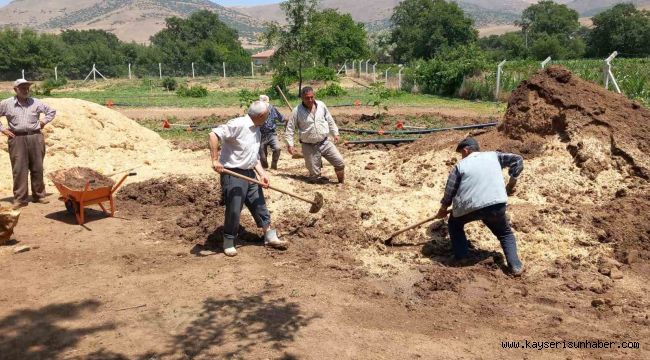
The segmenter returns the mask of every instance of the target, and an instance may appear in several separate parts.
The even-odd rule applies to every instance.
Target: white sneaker
[[[226,256],[233,257],[237,255],[237,251],[235,247],[224,248],[224,253]]]
[[[268,230],[265,235],[264,245],[277,249],[282,250],[286,250],[288,246],[288,242],[280,240],[277,236],[277,234],[276,230]]]

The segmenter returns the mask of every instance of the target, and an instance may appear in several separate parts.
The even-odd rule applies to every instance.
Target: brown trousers
[[[43,177],[44,173],[43,166],[43,162],[45,154],[45,148],[44,137],[42,133],[37,134],[16,136],[8,139],[8,145],[13,177],[13,185],[14,201],[19,202],[28,202],[28,174],[31,178],[31,184],[32,198],[36,200],[45,196],[45,186]]]

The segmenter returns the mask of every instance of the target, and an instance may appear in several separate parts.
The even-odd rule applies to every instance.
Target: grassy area
[[[200,98],[180,97],[174,92],[166,90],[159,86],[157,80],[146,79],[129,81],[125,80],[111,80],[107,82],[85,83],[78,81],[70,82],[65,88],[53,90],[50,97],[61,98],[77,98],[105,105],[110,101],[116,106],[129,107],[174,107],[189,108],[194,107],[203,108],[233,106],[237,107],[241,104],[238,91],[245,88],[252,91],[261,93],[270,92],[270,82],[268,78],[252,79],[211,79],[207,78],[194,81],[186,79],[178,79],[179,84],[193,85],[198,84],[206,87],[210,90],[207,97]],[[492,114],[501,112],[505,109],[505,105],[501,103],[470,101],[452,98],[445,98],[437,96],[400,92],[385,101],[385,105],[389,107],[402,106],[425,107],[438,107],[467,110],[482,114]],[[354,106],[355,103],[366,104],[371,101],[371,95],[366,89],[360,88],[347,89],[347,95],[332,97],[324,97],[318,98],[330,106]],[[295,95],[296,90],[292,88],[288,95],[291,104],[297,104],[299,100]],[[277,98],[272,101],[278,106],[284,107],[283,101]],[[0,92],[0,96],[4,98],[14,95],[10,92]],[[34,95],[39,98],[45,95]]]

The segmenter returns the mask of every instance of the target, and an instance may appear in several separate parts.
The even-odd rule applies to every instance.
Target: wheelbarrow
[[[66,209],[69,214],[74,214],[79,225],[83,225],[85,221],[84,210],[87,206],[97,204],[106,215],[112,217],[115,212],[115,204],[113,195],[128,177],[137,174],[132,172],[126,174],[115,184],[113,180],[93,170],[85,168],[74,168],[56,171],[49,176],[58,190],[60,194],[59,200],[63,201]],[[82,175],[89,177],[88,179],[78,178],[74,179],[77,186],[70,185],[66,180],[66,173],[77,173],[73,175],[79,175],[80,169],[84,170]],[[109,203],[110,213],[106,208],[104,203]],[[85,184],[80,188],[76,187],[83,182]]]

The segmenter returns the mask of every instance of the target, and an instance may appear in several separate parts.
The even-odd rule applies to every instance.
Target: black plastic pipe
[[[392,135],[415,134],[427,134],[436,132],[467,129],[482,128],[486,127],[495,126],[499,123],[496,122],[492,122],[490,123],[478,124],[458,126],[445,128],[432,128],[428,129],[406,130],[402,130],[398,131],[394,130],[380,131],[382,130],[364,129],[338,128],[340,132],[348,132],[360,134],[381,134]]]
[[[388,144],[409,143],[418,140],[417,138],[394,138],[392,139],[378,139],[358,140],[346,141],[345,144]]]

